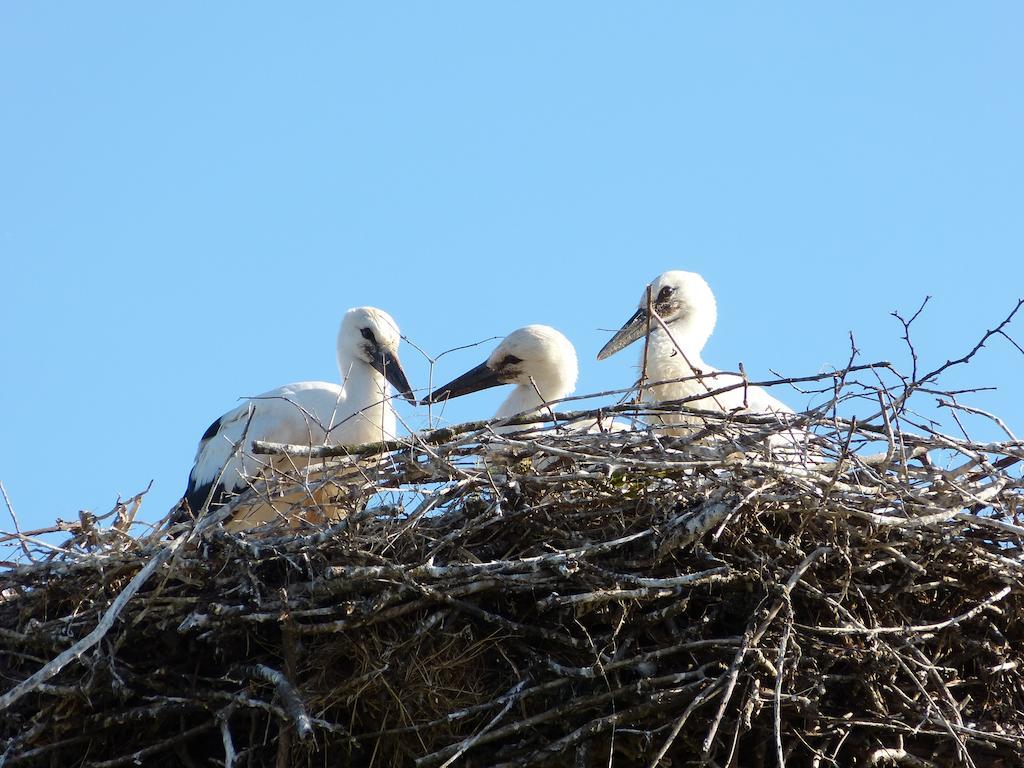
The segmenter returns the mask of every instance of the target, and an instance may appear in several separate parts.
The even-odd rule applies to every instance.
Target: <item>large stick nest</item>
[[[143,537],[127,534],[138,498],[99,521],[83,517],[58,551],[22,534],[23,561],[0,572],[1,765],[400,765],[1012,766],[1024,764],[1024,576],[1020,441],[980,444],[903,426],[902,412],[885,408],[868,424],[850,423],[823,409],[802,420],[814,433],[816,461],[771,454],[765,435],[784,428],[771,418],[698,414],[705,428],[682,438],[638,426],[632,433],[496,435],[487,424],[430,434],[332,459],[311,473],[285,473],[221,510]],[[277,485],[297,483],[304,491],[283,507],[288,519],[313,519],[306,508],[333,487],[332,514],[348,517],[327,526],[285,522],[236,535],[217,523],[256,498],[273,501]]]

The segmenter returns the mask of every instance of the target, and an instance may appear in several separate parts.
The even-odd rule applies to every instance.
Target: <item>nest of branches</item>
[[[542,429],[499,435],[493,423],[476,423],[413,436],[401,442],[344,450],[257,445],[257,450],[323,460],[311,469],[270,477],[227,507],[142,535],[130,534],[138,496],[100,520],[82,517],[61,546],[17,533],[23,560],[0,573],[0,765],[225,765],[510,766],[514,765],[777,766],[1010,766],[1024,764],[1024,540],[1020,441],[980,443],[913,426],[906,383],[901,391],[853,382],[851,369],[825,377],[833,393],[828,405],[783,424],[774,418],[688,411],[685,404],[615,406],[604,411],[559,415]],[[230,534],[219,523],[247,504],[285,498],[281,523]],[[565,424],[584,415],[605,424],[615,414],[633,427],[629,432],[572,431]],[[688,413],[699,427],[674,437],[656,426],[665,412]],[[864,397],[878,412],[858,422],[838,416],[845,396]],[[328,526],[304,523],[329,496]],[[773,433],[792,441],[781,452]],[[793,449],[794,429],[806,439]]]

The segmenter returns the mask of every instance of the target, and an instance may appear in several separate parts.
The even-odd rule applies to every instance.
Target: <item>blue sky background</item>
[[[908,361],[891,309],[911,313],[928,293],[935,297],[914,328],[924,368],[964,352],[1024,295],[1024,7],[1018,3],[946,4],[915,2],[874,6],[809,3],[764,4],[588,3],[173,3],[3,4],[0,8],[0,408],[0,475],[26,528],[110,506],[154,480],[145,515],[160,517],[183,490],[198,438],[213,419],[244,397],[296,379],[336,380],[334,334],[345,308],[369,303],[389,310],[412,340],[433,354],[538,321],[559,327],[575,342],[581,358],[580,393],[630,384],[635,350],[598,364],[593,355],[631,312],[646,281],[670,267],[701,271],[718,295],[720,320],[704,359],[726,369],[742,360],[751,376],[810,374],[845,363],[851,330],[865,360]],[[999,386],[967,400],[1024,431],[1020,393],[1024,356],[996,338],[969,369],[946,378],[948,386]],[[496,391],[451,403],[446,420],[489,416],[503,394]],[[444,357],[434,384],[480,362],[489,345]],[[426,388],[429,365],[408,345],[402,356],[413,385]],[[426,427],[426,412],[402,404],[399,411],[412,427]],[[779,394],[797,408],[809,403],[794,392]],[[979,425],[976,436],[998,438],[999,432]],[[1014,330],[1024,343],[1024,316]]]

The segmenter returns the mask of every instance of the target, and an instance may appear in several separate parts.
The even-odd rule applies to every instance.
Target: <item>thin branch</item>
[[[288,714],[300,739],[304,741],[312,735],[312,724],[303,704],[302,699],[292,684],[283,673],[261,664],[242,666],[243,671],[249,676],[272,684],[276,687],[284,709]]]
[[[10,500],[6,489],[2,481],[0,481],[0,494],[2,494],[8,512],[11,517],[14,524],[16,534],[23,552],[29,561],[34,562],[32,554],[27,545],[27,543],[21,532],[20,525],[12,504]]]

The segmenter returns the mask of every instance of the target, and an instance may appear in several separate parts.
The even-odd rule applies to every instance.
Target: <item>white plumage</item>
[[[351,308],[342,319],[337,339],[337,356],[342,384],[315,381],[289,384],[255,397],[217,419],[202,436],[184,496],[191,510],[197,514],[209,500],[211,504],[222,504],[227,497],[247,487],[252,478],[268,465],[268,457],[255,456],[248,450],[253,440],[264,440],[305,445],[345,445],[392,439],[396,430],[396,417],[388,387],[389,383],[410,401],[415,402],[397,354],[400,336],[397,324],[385,311],[370,307]],[[277,459],[277,466],[292,468],[295,459]]]
[[[741,376],[719,371],[704,362],[701,355],[717,321],[716,301],[710,287],[699,274],[683,271],[667,271],[653,281],[641,296],[638,310],[599,352],[598,359],[604,359],[650,333],[646,356],[646,384],[643,388],[642,399],[647,402],[663,402],[704,395],[686,403],[687,407],[711,411],[774,414],[792,414],[793,410],[760,387],[744,386]],[[666,430],[670,434],[688,434],[700,421],[689,414],[680,413],[652,417],[651,422],[657,425],[680,425]],[[803,433],[792,429],[782,441],[788,444],[802,440]],[[710,391],[738,384],[734,389],[712,395]],[[648,301],[657,317],[648,313]]]
[[[516,385],[496,412],[495,418],[505,418],[518,414],[536,412],[543,404],[566,397],[574,391],[578,374],[577,356],[574,347],[562,333],[546,325],[528,325],[512,332],[495,348],[486,361],[437,389],[423,400],[422,404],[434,403],[484,389],[507,384]],[[497,427],[498,432],[522,431],[522,426]]]

